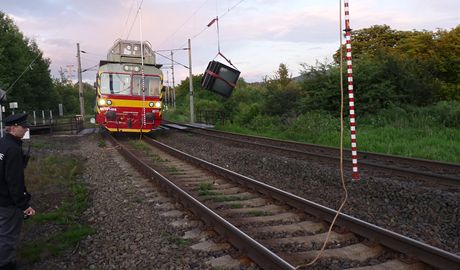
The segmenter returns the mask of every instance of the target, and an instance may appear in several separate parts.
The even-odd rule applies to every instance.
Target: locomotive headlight
[[[108,100],[106,101],[107,105],[112,105],[112,101],[110,100]]]
[[[101,107],[102,106],[106,105],[106,100],[101,98],[102,99],[99,99],[98,103]]]
[[[157,108],[161,108],[162,104],[160,101],[156,101],[154,105],[156,109]]]
[[[149,102],[149,106],[152,107],[154,106],[154,102]]]

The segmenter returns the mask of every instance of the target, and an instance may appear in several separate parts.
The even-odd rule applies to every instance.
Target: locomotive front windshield
[[[157,77],[144,76],[144,83],[145,95],[148,96],[159,96],[160,94],[160,79]],[[142,77],[140,76],[133,76],[133,95],[142,95]]]
[[[131,75],[127,74],[116,74],[102,73],[101,76],[101,81],[100,90],[102,94],[130,95],[142,96],[142,76],[138,75],[134,75],[131,82]],[[146,96],[160,96],[160,80],[158,77],[144,76],[144,87]],[[131,84],[132,86],[132,93],[131,90]]]
[[[104,73],[102,74],[101,75],[101,84],[100,88],[102,94],[111,94],[126,95],[130,95],[131,93],[130,89],[131,83],[131,79],[130,75],[122,74],[110,74]]]

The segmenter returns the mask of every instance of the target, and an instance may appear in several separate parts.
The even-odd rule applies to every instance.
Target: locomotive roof
[[[144,64],[155,65],[155,55],[151,48],[151,44],[147,41],[142,42],[142,47],[140,41],[125,40],[117,39],[107,55],[107,61],[109,62],[138,63],[142,63],[141,50],[142,48],[143,58]]]
[[[124,61],[124,62],[117,61],[113,61],[101,60],[99,64],[100,67],[105,65],[108,64],[133,64],[133,62],[128,62]],[[148,66],[155,67],[159,69],[164,65],[158,64],[150,64],[144,63],[144,66]]]

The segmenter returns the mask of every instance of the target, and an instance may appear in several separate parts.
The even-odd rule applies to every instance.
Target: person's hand
[[[35,211],[32,207],[28,207],[25,211],[24,209],[24,214],[28,216],[32,216],[35,215]]]

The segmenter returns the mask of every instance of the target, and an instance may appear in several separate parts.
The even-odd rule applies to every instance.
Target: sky
[[[94,84],[98,62],[106,58],[107,52],[118,38],[149,41],[155,51],[163,55],[157,55],[157,63],[162,64],[166,83],[172,85],[171,60],[163,56],[171,56],[168,50],[187,48],[187,40],[191,38],[192,74],[202,74],[210,60],[226,63],[224,59],[216,54],[220,51],[227,58],[241,71],[241,77],[250,82],[260,81],[266,76],[273,77],[281,62],[286,64],[292,76],[298,76],[302,68],[302,64],[313,65],[318,62],[330,62],[339,45],[340,35],[340,1],[324,0],[129,0],[0,0],[0,10],[10,16],[25,36],[36,41],[46,58],[51,60],[51,76],[58,78],[60,68],[72,81],[77,79],[77,42],[83,52],[81,58],[84,81]],[[432,30],[441,29],[449,30],[460,24],[460,0],[349,0],[351,29],[359,29],[385,24],[396,30]],[[188,76],[188,50],[175,50],[174,55],[174,76],[176,85]],[[208,22],[219,16],[219,32],[215,24],[207,28]]]

